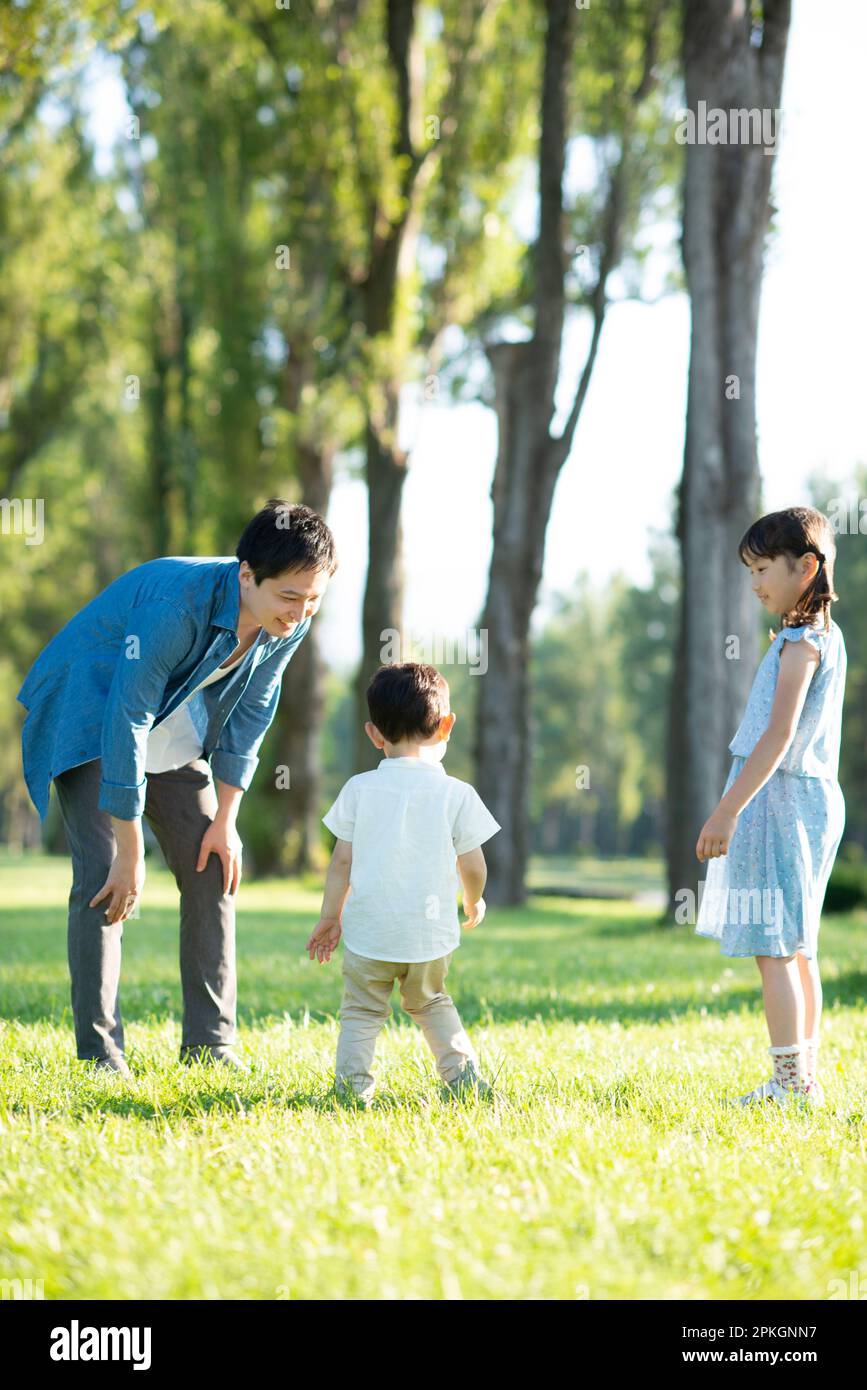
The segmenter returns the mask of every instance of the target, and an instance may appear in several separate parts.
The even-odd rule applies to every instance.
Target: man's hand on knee
[[[108,896],[109,900],[105,915],[109,924],[125,920],[135,911],[143,889],[145,878],[144,854],[128,853],[124,850],[118,850],[105,883],[100,891],[91,900],[89,906],[95,907]]]
[[[196,868],[198,873],[204,870],[211,854],[215,853],[220,858],[223,867],[224,893],[234,895],[237,891],[242,877],[242,845],[234,821],[225,821],[218,817],[211,824],[203,836]]]

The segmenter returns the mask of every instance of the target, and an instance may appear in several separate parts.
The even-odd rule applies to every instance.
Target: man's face
[[[303,621],[317,612],[330,578],[326,572],[314,569],[285,571],[282,575],[264,580],[257,587],[252,570],[246,561],[241,561],[239,575],[243,602],[249,612],[270,637],[289,637]]]

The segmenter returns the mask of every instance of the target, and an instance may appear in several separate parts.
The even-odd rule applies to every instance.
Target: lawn
[[[620,901],[538,898],[525,910],[492,910],[480,929],[466,935],[449,974],[450,988],[500,1097],[491,1105],[443,1098],[422,1038],[398,1007],[379,1044],[379,1096],[370,1112],[342,1110],[329,1094],[340,987],[339,959],[320,967],[302,953],[321,898],[315,884],[243,883],[239,908],[240,1048],[255,1068],[247,1078],[178,1067],[177,894],[170,876],[150,865],[141,917],[126,924],[122,999],[133,1084],[88,1077],[74,1059],[64,938],[68,861],[5,856],[0,867],[0,1279],[42,1280],[45,1298],[822,1299],[867,1269],[864,1221],[867,1174],[865,913],[826,919],[822,931],[826,1010],[821,1066],[829,1104],[815,1114],[727,1109],[720,1098],[750,1089],[770,1072],[753,960],[727,960],[689,928],[660,929],[647,906]]]

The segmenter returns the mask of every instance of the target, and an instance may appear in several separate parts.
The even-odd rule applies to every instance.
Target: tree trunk
[[[487,633],[488,670],[481,681],[478,697],[475,749],[478,792],[502,828],[484,848],[491,878],[486,894],[491,902],[522,902],[528,849],[528,813],[530,782],[529,669],[529,625],[541,576],[545,526],[558,467],[547,431],[552,412],[551,394],[545,394],[544,379],[551,379],[544,346],[534,343],[497,344],[487,350],[494,376],[499,426],[499,449],[492,491],[494,507],[494,542],[482,630]]]
[[[382,634],[385,629],[402,630],[402,613],[404,578],[402,549],[401,504],[407,461],[406,456],[384,444],[374,428],[367,428],[367,449],[368,520],[369,524],[368,567],[362,610],[362,657],[356,681],[355,771],[370,770],[382,757],[364,733],[364,724],[369,718],[365,692],[370,679],[381,664]]]
[[[152,381],[146,392],[148,415],[148,475],[153,555],[158,556],[169,554],[171,489],[172,485],[171,435],[168,417],[169,374],[171,358],[163,343],[160,321],[162,309],[158,302],[153,310],[157,319],[152,331],[151,348]]]
[[[757,458],[755,382],[757,330],[773,156],[759,143],[687,143],[682,246],[692,314],[685,452],[677,528],[683,575],[680,620],[670,707],[668,766],[667,842],[670,912],[681,889],[697,892],[701,869],[693,851],[700,829],[722,792],[730,760],[727,745],[736,730],[754,674],[758,652],[758,614],[735,546],[759,511],[760,481]],[[687,108],[697,114],[700,100],[710,109],[779,109],[791,0],[766,0],[760,45],[751,33],[750,6],[730,0],[685,0],[683,46]],[[738,638],[738,656],[726,655],[732,637]]]
[[[534,255],[534,337],[528,342],[495,344],[486,351],[493,371],[498,428],[498,453],[492,489],[494,534],[488,592],[482,620],[488,643],[488,670],[479,687],[475,749],[477,790],[503,829],[484,846],[490,874],[485,896],[491,903],[519,905],[525,901],[531,762],[531,735],[529,700],[530,622],[543,569],[545,536],[558,474],[568,456],[590,383],[607,306],[606,280],[620,257],[630,151],[631,115],[624,124],[619,161],[613,171],[605,203],[597,279],[587,300],[593,316],[591,341],[567,422],[560,436],[550,434],[565,312],[565,271],[563,176],[568,131],[566,90],[575,34],[575,11],[571,0],[548,0],[542,85],[539,157],[540,220]],[[630,114],[650,89],[656,46],[657,11],[652,13],[646,30],[643,73],[632,95]]]
[[[190,358],[190,341],[192,334],[194,317],[192,304],[178,284],[177,289],[179,329],[177,352],[179,411],[178,431],[179,479],[183,513],[183,553],[189,555],[196,554],[197,523],[198,459],[192,415],[191,387],[192,383],[192,370]]]
[[[362,657],[355,685],[355,771],[371,770],[381,757],[364,732],[364,724],[369,717],[365,693],[369,680],[380,664],[384,629],[402,630],[404,581],[400,511],[409,456],[398,447],[400,376],[394,369],[372,387],[381,404],[368,408],[366,435],[366,472],[369,528],[368,567],[362,611]],[[420,165],[412,142],[412,120],[420,99],[419,67],[414,55],[415,0],[388,0],[386,29],[388,48],[397,91],[398,120],[393,153],[405,160],[402,193],[406,213],[381,237],[377,236],[375,211],[372,230],[373,240],[369,271],[364,288],[365,322],[369,337],[382,336],[383,342],[393,338],[401,272],[413,259],[419,228],[417,207],[412,204]]]
[[[271,844],[261,849],[257,868],[260,873],[285,872],[296,874],[324,868],[325,854],[321,841],[320,805],[321,791],[321,744],[325,697],[325,671],[314,618],[309,633],[285,669],[277,711],[267,745],[273,761],[289,767],[289,787],[278,786],[274,767],[264,766],[262,782],[268,798],[275,800],[274,823],[278,830]],[[324,516],[327,511],[332,486],[334,449],[330,446],[319,450],[300,445],[296,456],[302,488],[301,501]]]
[[[548,0],[541,102],[541,131],[539,153],[540,225],[535,250],[535,333],[529,342],[496,344],[487,349],[494,379],[498,427],[498,454],[493,482],[494,536],[488,591],[482,622],[488,644],[488,669],[479,689],[475,750],[478,792],[502,828],[485,848],[490,877],[486,893],[490,902],[518,904],[526,900],[525,879],[528,854],[531,751],[529,708],[529,628],[542,571],[545,532],[556,478],[564,456],[562,444],[550,437],[565,308],[562,186],[567,128],[566,88],[574,38],[574,13],[570,0]]]

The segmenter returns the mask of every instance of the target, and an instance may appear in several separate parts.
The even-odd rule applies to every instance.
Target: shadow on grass
[[[618,999],[580,1001],[527,994],[522,997],[496,997],[493,990],[480,995],[463,986],[451,993],[465,1027],[534,1022],[587,1024],[600,1023],[668,1024],[689,1016],[715,1019],[762,1011],[758,981],[755,987],[706,996],[699,991],[691,996],[654,996],[654,1001],[625,1001]],[[333,1023],[338,1017],[339,998],[329,1007],[315,1008],[296,996],[283,1001],[292,1008],[238,1007],[239,1029],[262,1029],[302,1018],[311,1024]],[[69,1005],[50,997],[30,999],[25,1007],[14,1010],[0,994],[0,1019],[28,1025],[48,1024],[72,1028]],[[865,1007],[867,1003],[867,974],[854,972],[824,984],[825,1009]],[[135,990],[128,989],[122,1000],[124,1024],[180,1022],[180,999],[176,1008],[154,1008],[152,998],[137,1000]],[[395,1021],[412,1027],[412,1021],[400,1006],[396,989],[390,1001]]]
[[[337,1104],[327,1093],[305,1088],[294,1090],[275,1086],[248,1089],[230,1084],[215,1090],[211,1079],[203,1076],[201,1085],[209,1087],[193,1094],[187,1094],[165,1103],[119,1093],[77,1097],[76,1110],[133,1117],[145,1121],[172,1120],[187,1120],[221,1114],[243,1114],[257,1108],[290,1110],[313,1109],[324,1112],[337,1110]]]
[[[522,999],[496,998],[474,994],[471,989],[462,988],[454,997],[464,1023],[504,1023],[539,1019],[543,1022],[612,1022],[663,1023],[682,1019],[686,1014],[718,1018],[743,1012],[761,1011],[761,996],[758,975],[754,986],[706,995],[699,989],[691,996],[659,996],[647,1001],[625,1001],[616,998],[597,1002],[583,1002],[560,998],[534,998],[530,993]],[[823,987],[824,1007],[863,1007],[867,1001],[867,973],[852,972],[824,982]]]
[[[758,972],[748,957],[743,976],[721,984],[720,968],[737,964],[692,936],[690,927],[662,928],[656,919],[611,913],[578,916],[552,903],[534,922],[517,910],[504,910],[457,953],[448,984],[466,1026],[537,1021],[545,1023],[666,1023],[691,1014],[716,1018],[761,1009]],[[304,912],[282,911],[276,924],[270,913],[239,914],[239,1024],[245,1029],[288,1022],[324,1023],[338,1016],[341,988],[339,959],[324,967],[308,960],[302,949],[312,922]],[[65,915],[55,907],[0,910],[0,1017],[28,1024],[46,1022],[70,1027],[69,984],[65,945]],[[153,910],[146,924],[136,920],[125,925],[121,1005],[124,1023],[178,1021],[181,1015],[177,914],[169,909]],[[863,1007],[867,998],[867,972],[849,966],[857,945],[847,934],[836,972],[823,981],[826,1007]],[[409,1023],[394,992],[392,1003],[397,1020]]]
[[[501,1090],[488,1100],[473,1093],[456,1096],[434,1075],[424,1077],[415,1087],[394,1091],[379,1082],[373,1101],[366,1106],[348,1094],[336,1092],[332,1075],[303,1086],[290,1085],[260,1068],[257,1075],[224,1081],[216,1078],[210,1068],[203,1068],[201,1074],[190,1077],[186,1084],[197,1083],[199,1087],[165,1099],[156,1094],[142,1095],[142,1090],[172,1084],[171,1073],[159,1075],[133,1071],[132,1079],[112,1081],[108,1090],[88,1076],[75,1077],[81,1084],[59,1100],[56,1090],[50,1092],[43,1107],[39,1091],[28,1089],[26,1095],[9,1097],[5,1106],[8,1113],[31,1114],[44,1109],[55,1116],[61,1111],[67,1116],[111,1115],[155,1125],[202,1120],[217,1116],[242,1116],[257,1111],[275,1113],[309,1111],[337,1117],[367,1113],[428,1113],[433,1107],[452,1112],[493,1105],[511,1110],[514,1102]]]

